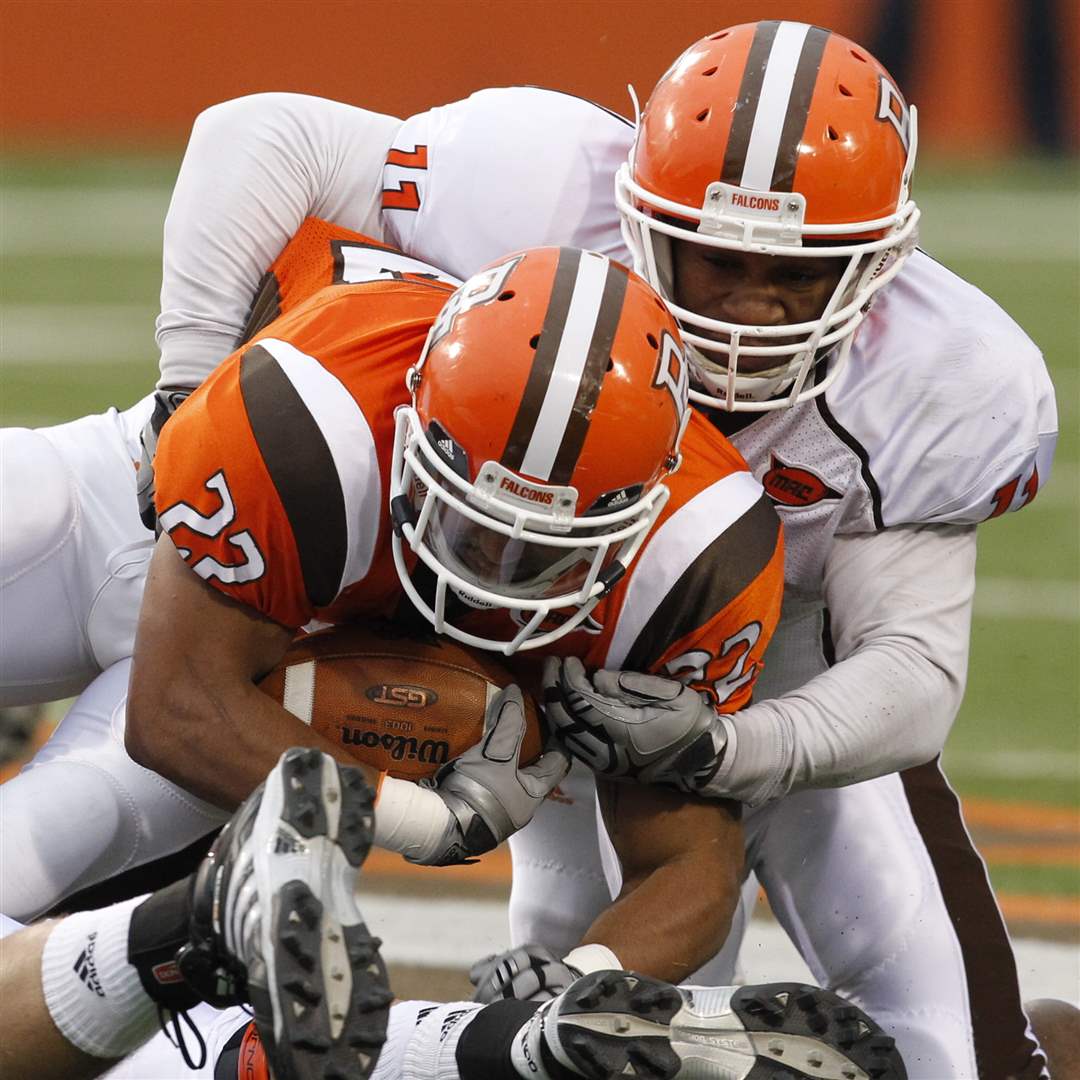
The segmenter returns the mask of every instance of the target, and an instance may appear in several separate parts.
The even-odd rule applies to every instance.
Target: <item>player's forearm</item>
[[[592,923],[582,942],[600,944],[611,950],[624,968],[676,983],[684,981],[718,952],[728,934],[739,896],[740,874],[732,860],[716,860],[707,849],[699,849],[657,869],[643,879],[624,888],[619,898]]]
[[[604,945],[616,954],[622,966],[674,982],[681,981],[715,955],[728,934],[741,883],[745,844],[738,806],[726,801],[699,799],[660,785],[602,782],[596,786],[604,824],[621,868],[622,886],[617,900],[597,917],[583,941]]]
[[[306,217],[315,215],[360,232],[370,232],[387,144],[399,122],[336,102],[300,94],[271,93],[247,96],[213,106],[197,117],[176,183],[165,224],[161,311],[156,328],[162,363],[159,386],[196,387],[236,345],[262,277]]]
[[[358,766],[340,748],[287,712],[280,704],[253,686],[227,690],[195,684],[165,698],[170,703],[147,716],[142,702],[135,694],[129,702],[128,751],[136,761],[197,796],[223,808],[233,810],[262,781],[284,751],[293,746],[310,746]],[[378,774],[361,765],[372,783]]]
[[[724,764],[711,786],[753,805],[805,788],[843,786],[922,764],[940,752],[959,703],[959,688],[909,647],[884,645],[866,649],[805,684],[799,691],[755,705],[726,720],[730,736]],[[853,697],[855,686],[874,688]]]
[[[723,764],[709,787],[753,805],[805,787],[842,786],[924,763],[941,751],[962,697],[966,675],[975,554],[974,529],[937,526],[888,530],[871,537],[844,537],[836,539],[826,570],[826,599],[831,615],[838,663],[785,695],[757,703],[723,721],[730,737]]]

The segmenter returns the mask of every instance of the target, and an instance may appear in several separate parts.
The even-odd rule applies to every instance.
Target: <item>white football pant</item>
[[[139,434],[152,409],[149,396],[121,414],[114,409],[54,427],[36,429],[12,428],[0,430],[0,706],[57,700],[78,693],[100,672],[131,653],[140,600],[154,537],[138,519],[135,464],[139,456]]]
[[[949,865],[934,865],[935,838],[948,831],[939,813],[931,830],[919,831],[921,796],[906,776],[917,775],[928,789],[947,788],[935,763],[844,788],[803,791],[745,813],[748,864],[765,888],[771,908],[820,984],[854,1001],[895,1037],[912,1080],[982,1080],[974,1060],[973,1010],[1016,986],[1015,962],[983,869],[982,895],[971,883],[973,849],[962,832],[946,836],[968,865],[961,868],[959,890],[949,885]],[[619,890],[621,878],[606,836],[599,837],[595,796],[588,771],[577,764],[560,789],[569,799],[547,801],[529,826],[511,838],[514,872],[510,919],[512,945],[538,942],[564,953],[578,943],[595,916]],[[721,954],[687,981],[711,986],[736,982],[735,964],[746,917],[742,914]],[[1006,1020],[1021,1015],[1018,1001],[999,1001]],[[601,888],[597,852],[602,850],[611,888]],[[960,895],[972,902],[969,910],[957,911]]]
[[[152,860],[181,850],[227,821],[230,814],[199,799],[131,760],[124,747],[125,710],[131,659],[118,662],[97,678],[77,699],[44,747],[18,775],[0,786],[0,912],[27,923],[73,893]]]

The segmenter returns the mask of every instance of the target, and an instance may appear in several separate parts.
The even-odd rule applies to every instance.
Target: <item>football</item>
[[[460,755],[480,739],[486,705],[500,689],[515,679],[490,653],[471,649],[443,637],[400,637],[371,626],[341,625],[294,640],[282,662],[262,680],[259,687],[305,723],[346,750],[351,756],[392,776],[415,781],[433,776],[440,766]],[[538,757],[542,745],[541,720],[532,697],[524,695],[527,730],[519,760],[526,765]]]

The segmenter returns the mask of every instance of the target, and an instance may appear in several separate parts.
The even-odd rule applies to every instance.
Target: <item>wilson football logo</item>
[[[817,475],[804,467],[786,464],[774,452],[771,456],[771,467],[761,480],[766,492],[773,501],[781,505],[791,507],[802,507],[809,506],[828,499],[834,500],[842,498],[842,493],[830,487]]]

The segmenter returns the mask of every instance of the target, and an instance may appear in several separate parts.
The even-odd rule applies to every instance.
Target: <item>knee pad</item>
[[[85,885],[117,873],[130,862],[137,844],[137,828],[127,797],[121,788],[102,770],[83,762],[57,761],[25,771],[0,787],[0,911],[11,917],[27,923]]]
[[[55,553],[73,534],[77,519],[77,505],[67,469],[61,456],[49,441],[37,432],[26,428],[0,429],[0,588],[5,588]]]

